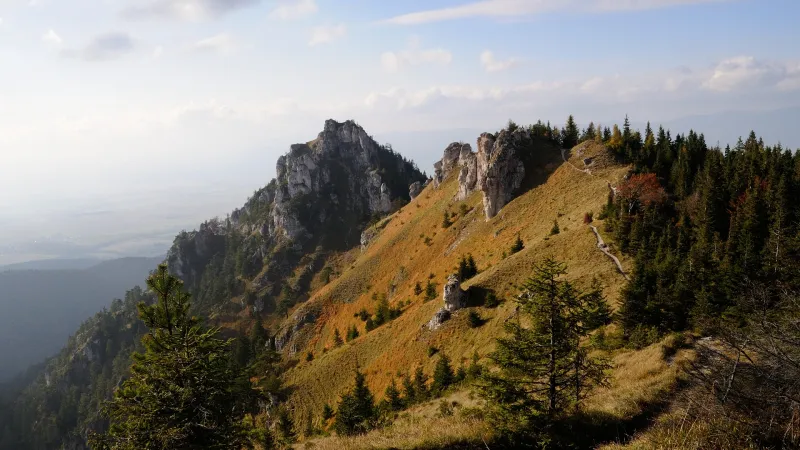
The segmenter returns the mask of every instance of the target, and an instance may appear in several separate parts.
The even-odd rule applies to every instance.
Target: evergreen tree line
[[[745,314],[734,301],[746,283],[756,282],[796,288],[798,284],[798,258],[800,250],[800,155],[779,146],[768,146],[752,132],[747,139],[724,149],[707,146],[703,135],[693,132],[673,137],[662,128],[654,131],[648,123],[643,136],[631,130],[627,118],[621,132],[615,127],[606,143],[619,159],[633,163],[632,173],[611,194],[602,215],[618,249],[635,258],[631,281],[625,290],[620,319],[627,337],[640,335],[644,328],[663,332],[691,328],[712,333],[721,323],[743,321]]]

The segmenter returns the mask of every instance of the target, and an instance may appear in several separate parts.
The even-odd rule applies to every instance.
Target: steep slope
[[[211,324],[224,326],[226,335],[233,335],[248,326],[253,316],[261,315],[270,322],[278,323],[283,316],[275,313],[304,301],[325,267],[335,263],[342,251],[359,245],[362,230],[371,222],[403,205],[409,198],[409,184],[424,182],[424,176],[414,165],[388,147],[377,144],[361,127],[351,121],[341,123],[329,120],[317,138],[307,143],[293,145],[288,154],[279,159],[276,178],[223,220],[213,219],[202,224],[198,230],[179,233],[167,256],[171,270],[182,278],[194,296],[193,305],[197,313],[210,319]],[[136,314],[136,302],[150,300],[149,294],[137,288],[129,291],[125,298],[83,323],[61,352],[8,389],[33,379],[20,393],[0,394],[0,402],[12,405],[0,412],[0,449],[21,449],[84,448],[87,432],[105,425],[98,417],[98,408],[127,373],[131,352],[137,347],[144,330]],[[111,275],[100,266],[91,269],[85,285],[94,286]],[[127,287],[144,283],[145,272],[128,282]],[[108,294],[106,304],[114,297]]]
[[[126,258],[97,263],[83,270],[17,270],[0,272],[0,363],[0,381],[4,381],[13,374],[24,371],[29,365],[40,362],[57,351],[80,323],[103,308],[109,306],[114,298],[121,298],[130,287],[140,283],[162,258]]]
[[[287,374],[288,382],[294,387],[291,401],[301,417],[307,412],[318,414],[325,402],[333,404],[352,381],[353,370],[358,366],[364,371],[374,392],[382,392],[392,378],[421,366],[430,374],[436,359],[428,357],[428,349],[432,346],[447,354],[456,364],[470,359],[476,350],[482,357],[492,348],[494,339],[503,334],[502,323],[514,314],[514,302],[506,301],[496,310],[480,306],[482,294],[490,290],[508,301],[516,292],[515,286],[529,276],[532,264],[546,256],[553,256],[569,264],[569,277],[585,287],[596,277],[605,283],[608,300],[614,304],[625,281],[614,265],[597,247],[594,234],[583,222],[585,212],[599,211],[607,200],[609,188],[607,179],[619,179],[628,171],[627,167],[616,165],[596,169],[597,176],[590,176],[563,163],[559,151],[543,143],[535,143],[537,161],[530,169],[538,169],[540,183],[510,201],[497,215],[487,220],[484,208],[484,192],[472,190],[462,202],[455,199],[463,191],[459,177],[459,159],[451,156],[457,152],[446,151],[442,164],[438,164],[440,182],[430,185],[409,204],[379,225],[379,233],[363,253],[358,254],[341,276],[320,290],[295,312],[288,328],[297,335],[290,351],[311,351],[315,357],[311,362],[301,362]],[[469,303],[487,321],[479,328],[470,328],[465,311],[458,311],[437,330],[431,331],[425,326],[442,305],[441,292],[448,276],[454,273],[458,260],[466,254],[473,254],[481,273],[461,286],[471,294]],[[378,300],[385,295],[391,307],[402,308],[402,314],[395,320],[367,333],[363,321],[355,317],[362,308],[374,313]],[[342,333],[355,324],[362,336],[338,349],[333,347],[334,330]],[[437,285],[438,296],[430,302],[413,292],[416,283],[426,284],[429,279]],[[525,241],[525,250],[510,256],[506,255],[518,235]],[[446,212],[457,214],[451,227],[443,228],[443,218]],[[554,220],[558,220],[561,234],[548,236]],[[320,317],[315,323],[303,325],[309,317]],[[601,154],[604,148],[592,149]]]

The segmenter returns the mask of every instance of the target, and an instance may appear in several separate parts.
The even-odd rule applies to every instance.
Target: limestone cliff
[[[458,190],[454,198],[460,202],[477,190],[482,191],[485,215],[488,220],[494,217],[505,205],[523,192],[527,183],[529,186],[535,177],[553,168],[549,161],[556,153],[552,145],[532,136],[529,130],[516,129],[512,131],[502,130],[496,134],[484,133],[477,139],[477,153],[473,152],[469,144],[453,143],[446,148],[442,159],[435,164],[434,183],[436,187],[458,168]]]

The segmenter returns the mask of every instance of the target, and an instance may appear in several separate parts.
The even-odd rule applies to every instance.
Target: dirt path
[[[627,281],[631,280],[624,270],[619,259],[608,250],[608,248],[596,227],[592,225],[589,225],[597,239],[597,248],[614,262],[620,273]],[[592,171],[588,167],[582,170],[569,161],[566,156],[566,149],[561,150],[563,161],[568,164],[576,170],[594,177],[598,177],[590,172]],[[609,181],[608,184],[609,188],[616,194],[616,188]]]
[[[614,262],[622,276],[627,280],[630,281],[630,278],[624,270],[619,260],[616,256],[609,252],[608,247],[605,243],[595,226],[589,225],[592,230],[596,236],[597,240],[597,247],[608,257]]]

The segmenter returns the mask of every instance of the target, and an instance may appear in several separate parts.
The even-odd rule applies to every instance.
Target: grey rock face
[[[474,154],[468,146],[461,154],[460,161],[461,169],[459,175],[459,189],[456,197],[459,201],[464,200],[475,190],[477,183],[478,176],[477,165],[477,157],[475,153]]]
[[[465,292],[461,290],[459,277],[453,274],[449,276],[443,290],[443,296],[444,308],[451,312],[464,308],[466,305],[466,296]]]
[[[433,331],[439,328],[446,321],[450,319],[451,315],[450,311],[444,308],[442,308],[436,312],[429,322],[428,322],[427,326],[429,330]]]
[[[471,147],[467,144],[452,142],[444,151],[443,158],[434,164],[435,175],[433,179],[434,187],[436,188],[448,177],[451,172],[459,166],[461,155],[465,153],[471,153]]]
[[[409,188],[409,195],[412,200],[414,199],[422,193],[423,187],[422,183],[419,181],[415,181],[417,182],[412,183]]]
[[[290,322],[279,331],[274,338],[274,346],[277,351],[282,351],[287,348],[292,349],[289,345],[292,339],[305,325],[312,324],[316,321],[316,314],[311,311],[301,311],[303,310],[297,312],[291,317]]]
[[[436,330],[446,321],[450,318],[453,312],[466,307],[466,293],[460,288],[460,279],[455,275],[450,275],[448,278],[443,290],[443,301],[444,305],[440,310],[436,312],[427,325],[430,330]]]
[[[521,157],[517,151],[517,144],[528,137],[524,131],[508,132],[504,130],[496,138],[492,135],[487,133],[482,134],[478,140],[477,167],[477,186],[483,193],[483,201],[486,218],[491,219],[509,202],[517,195],[525,176],[525,168]]]

